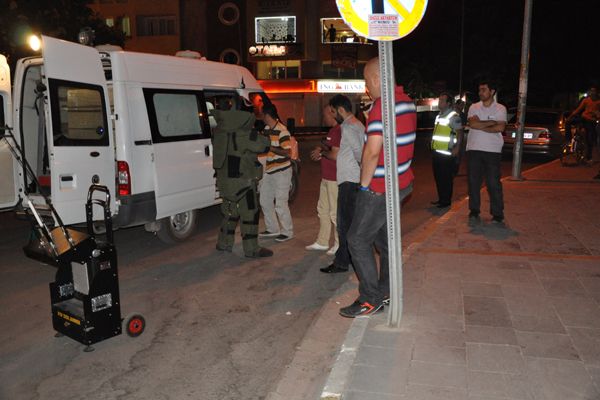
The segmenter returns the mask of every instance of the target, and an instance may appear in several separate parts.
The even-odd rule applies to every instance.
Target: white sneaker
[[[309,251],[317,250],[321,251],[328,250],[328,246],[324,246],[319,244],[316,242],[312,244],[305,247],[306,250],[311,250]]]
[[[332,246],[326,253],[328,255],[335,255],[339,247],[339,245],[335,244],[337,245]]]

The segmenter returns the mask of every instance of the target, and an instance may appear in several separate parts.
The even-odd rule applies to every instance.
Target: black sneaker
[[[492,220],[492,224],[501,225],[499,226],[504,225],[504,218],[499,216],[493,216]]]
[[[384,303],[380,303],[376,305],[373,305],[367,302],[360,303],[359,301],[356,301],[349,306],[344,307],[339,310],[339,314],[344,317],[351,318],[367,315],[373,314],[382,309]]]
[[[390,305],[390,299],[389,294],[388,296],[384,296],[384,298],[382,302],[383,305],[388,306]]]
[[[279,233],[275,233],[264,230],[266,231],[262,231],[264,232],[259,233],[259,237],[268,238],[275,237],[279,236]]]
[[[284,242],[292,239],[292,237],[286,235],[280,234],[275,239],[275,241],[280,242]]]

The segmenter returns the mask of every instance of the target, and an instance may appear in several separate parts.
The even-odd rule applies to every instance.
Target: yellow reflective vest
[[[452,129],[450,125],[450,121],[454,116],[459,115],[454,111],[449,112],[445,117],[436,116],[432,140],[432,149],[439,153],[451,155],[451,151],[457,141],[456,134]]]

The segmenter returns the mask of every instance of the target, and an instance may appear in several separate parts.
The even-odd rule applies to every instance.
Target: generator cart
[[[110,194],[107,187],[95,184],[90,186],[85,207],[87,232],[65,227],[60,217],[45,194],[12,134],[4,134],[4,139],[7,143],[13,155],[22,166],[45,200],[46,207],[42,210],[37,209],[28,197],[27,190],[23,190],[20,204],[22,212],[32,224],[33,231],[29,242],[23,249],[26,256],[57,268],[54,282],[49,283],[53,327],[58,336],[65,335],[85,345],[84,351],[93,351],[93,344],[122,333],[122,324],[118,278],[117,254],[114,242],[110,209]],[[145,328],[145,321],[142,315],[134,314],[127,318],[125,325],[128,335],[134,337],[139,336]],[[94,220],[94,206],[102,208],[105,233],[101,235],[95,233]],[[28,207],[22,207],[25,201]],[[102,198],[94,194],[102,194]]]

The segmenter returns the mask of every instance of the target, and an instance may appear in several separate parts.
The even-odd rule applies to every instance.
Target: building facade
[[[119,28],[125,33],[125,50],[164,54],[173,54],[181,49],[181,39],[180,6],[178,1],[150,0],[95,0],[88,6],[94,11],[99,13],[104,19],[107,25]]]

